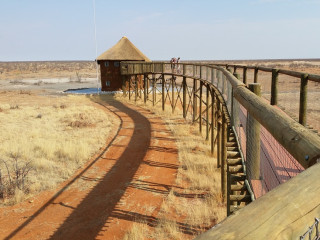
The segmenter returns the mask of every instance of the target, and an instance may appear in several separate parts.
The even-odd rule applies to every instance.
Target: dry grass
[[[142,222],[137,219],[130,231],[126,235],[124,239],[192,239],[197,235],[211,227],[222,220],[226,217],[226,205],[222,202],[222,198],[220,188],[220,170],[216,168],[216,159],[210,156],[210,146],[198,132],[198,127],[192,125],[190,121],[182,120],[182,113],[179,109],[173,115],[169,105],[164,112],[161,109],[161,105],[154,107],[150,104],[145,105],[141,101],[137,101],[137,105],[144,107],[154,112],[165,120],[173,133],[178,147],[180,167],[179,167],[175,186],[171,190],[163,202],[159,213],[157,217],[158,221],[156,227],[149,227],[146,222]],[[117,97],[120,101],[128,102],[128,100],[121,97],[121,95]],[[134,103],[134,100],[129,103]]]
[[[84,96],[43,97],[32,94],[25,94],[14,92],[10,92],[0,94],[0,122],[1,126],[0,131],[0,159],[5,160],[0,162],[0,168],[2,171],[2,182],[8,179],[8,172],[5,165],[6,161],[10,173],[14,172],[14,161],[15,157],[22,168],[28,162],[31,169],[26,179],[26,183],[24,188],[16,191],[14,194],[8,194],[3,204],[11,204],[16,203],[43,190],[55,188],[59,183],[67,179],[104,145],[112,125],[112,117],[100,108],[95,107],[91,101]]]
[[[82,78],[96,77],[96,67],[94,61],[41,61],[39,62],[0,62],[0,73],[1,79],[6,80],[10,80],[17,81],[17,79],[24,79],[51,78],[70,78],[71,81],[78,81],[80,82]],[[41,84],[40,80],[37,84]]]

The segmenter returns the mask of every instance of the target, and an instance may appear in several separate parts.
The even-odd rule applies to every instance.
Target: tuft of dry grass
[[[11,156],[19,156],[19,161],[21,164],[30,162],[30,167],[32,168],[25,180],[25,188],[15,191],[15,195],[4,199],[3,204],[14,204],[41,191],[54,188],[59,183],[67,179],[96,153],[104,144],[112,126],[113,116],[98,108],[85,96],[42,97],[31,94],[26,94],[22,100],[16,93],[0,95],[0,107],[2,110],[0,113],[0,122],[1,126],[0,131],[0,158],[6,161],[10,173],[14,172],[13,165],[14,158]],[[0,161],[0,168],[2,171],[2,182],[9,178],[3,161]]]
[[[127,100],[120,95],[116,97],[120,101],[137,105],[150,110],[160,116],[167,123],[175,138],[179,151],[178,155],[180,164],[175,184],[163,202],[159,213],[157,217],[157,222],[155,227],[149,227],[147,223],[141,222],[137,219],[132,228],[127,233],[124,239],[192,239],[197,235],[208,229],[224,219],[226,216],[226,205],[222,200],[222,196],[220,188],[220,171],[216,166],[216,159],[210,155],[210,145],[198,131],[198,126],[192,125],[190,120],[182,120],[182,112],[178,107],[173,115],[170,105],[166,107],[165,111],[162,111],[161,105],[153,107],[151,103],[144,104],[140,99],[136,102]]]

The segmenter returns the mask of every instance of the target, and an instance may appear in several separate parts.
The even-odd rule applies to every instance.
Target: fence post
[[[202,100],[203,102],[202,97],[202,93],[203,83],[200,79],[200,93],[199,108],[199,132],[202,133]]]
[[[138,95],[137,97],[138,94],[138,77],[139,76],[135,75],[135,103],[137,100]]]
[[[277,105],[278,103],[278,80],[279,70],[277,69],[272,69],[272,75],[271,92],[271,99],[270,104],[273,105]]]
[[[308,74],[303,74],[301,77],[300,93],[300,97],[299,114],[299,123],[303,125],[304,126],[306,126],[307,122],[307,90],[308,78]]]
[[[185,74],[186,76],[186,65],[183,65],[183,83],[182,81],[183,89],[183,118],[186,118],[186,105],[187,99],[186,100],[187,93],[187,89],[186,78]]]
[[[207,84],[206,87],[206,106],[207,104],[206,109],[206,140],[209,140],[209,84]]]
[[[155,105],[155,101],[156,95],[155,97],[156,94],[155,89],[156,91],[155,87],[155,83],[156,85],[155,80],[155,74],[152,74],[152,93],[153,97],[152,95],[153,98],[152,103],[153,101],[153,106]]]
[[[172,75],[171,83],[172,97],[172,112],[173,114],[175,110],[174,97],[175,97],[174,90],[175,81],[175,77],[176,76]]]
[[[216,98],[217,102],[217,120],[216,118],[217,124],[217,167],[220,168],[221,166],[221,148],[222,136],[221,132],[222,126],[222,120],[221,103],[219,99],[220,98]]]
[[[215,97],[213,88],[211,88],[211,97],[212,101],[211,116],[211,154],[214,155],[214,135],[215,121],[216,117],[215,119]]]
[[[147,76],[148,75],[144,74],[144,102],[146,105],[147,99],[148,94],[147,96],[148,93],[147,82]]]
[[[243,71],[243,82],[246,86],[247,84],[247,68],[248,67],[244,66]]]
[[[237,66],[234,66],[234,70],[233,75],[237,74]]]
[[[165,108],[165,76],[162,72],[162,83],[161,81],[162,85],[162,109],[164,112]]]
[[[227,124],[225,114],[223,108],[222,110],[222,128],[221,149],[221,189],[223,200],[224,201],[226,200],[227,192],[227,149]]]
[[[255,179],[256,180],[261,179],[260,170],[260,124],[257,120],[250,116],[249,112],[248,114],[247,119],[247,128],[246,126],[247,132],[246,155],[246,159],[248,166],[248,174],[250,174],[249,178],[251,179]],[[249,84],[249,89],[258,96],[261,96],[261,85],[258,83],[252,83],[254,84]]]
[[[197,97],[196,93],[197,89],[197,80],[195,79],[192,81],[194,82],[193,87],[193,122],[197,121],[196,120],[197,114]]]
[[[254,72],[254,83],[258,83],[258,67],[255,67]]]

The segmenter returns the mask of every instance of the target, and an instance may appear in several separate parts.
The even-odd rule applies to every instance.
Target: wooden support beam
[[[193,122],[195,122],[197,117],[197,97],[196,93],[197,89],[197,81],[195,78],[193,81]]]
[[[217,98],[216,97],[217,103],[217,114],[218,118],[216,119],[217,123],[217,167],[220,168],[221,166],[221,161],[222,163],[221,156],[221,152],[222,134],[222,124],[221,113],[222,115],[221,108],[221,103],[219,99]]]
[[[175,109],[175,103],[174,105],[175,99],[175,90],[174,92],[175,88],[174,90],[175,86],[174,88],[175,84],[175,77],[176,76],[172,75],[171,84],[172,98],[172,113],[174,113]]]
[[[245,65],[243,68],[243,82],[246,86],[247,84],[247,68]]]
[[[261,178],[260,169],[260,123],[252,116],[248,113],[247,118],[246,131],[247,129],[246,136],[246,141],[247,139],[246,148],[246,159],[249,179],[259,180]],[[258,83],[252,83],[254,84],[249,84],[249,89],[258,96],[261,96],[261,85]]]
[[[138,94],[138,77],[139,76],[135,75],[135,103],[137,100],[138,95],[137,97]]]
[[[211,112],[211,154],[214,155],[215,143],[215,138],[214,140],[215,134],[214,136],[215,130],[214,131],[215,127],[215,120],[216,122],[215,113],[215,96],[213,88],[211,90],[211,99],[212,103]]]
[[[146,104],[148,95],[147,80],[148,82],[147,77],[147,76],[148,75],[144,74],[144,103]]]
[[[210,90],[209,88],[209,84],[206,84],[206,139],[208,142],[209,138],[209,90]],[[212,105],[211,107],[213,107]]]
[[[254,83],[258,83],[258,72],[259,68],[257,67],[255,67],[254,72]]]
[[[223,200],[224,201],[226,201],[227,191],[227,127],[228,127],[224,113],[222,116],[222,123],[221,136],[222,134],[221,141],[221,189]]]
[[[299,123],[303,125],[304,126],[306,126],[307,122],[307,90],[308,78],[308,74],[305,74],[301,76],[300,94],[300,98],[299,113]]]
[[[187,103],[187,87],[186,78],[187,77],[183,76],[183,83],[182,81],[183,89],[183,118],[185,118],[186,120],[187,111],[186,107]],[[183,69],[185,69],[184,67]]]
[[[273,105],[277,105],[278,103],[278,80],[279,70],[277,69],[272,69],[272,75],[271,92],[271,99],[270,104]]]
[[[152,74],[152,100],[153,106],[155,106],[156,96],[156,87],[155,74]]]
[[[202,105],[203,99],[202,101],[202,96],[203,90],[202,92],[203,87],[203,83],[204,82],[200,81],[200,93],[199,108],[199,132],[202,133]]]
[[[162,109],[164,112],[165,108],[165,74],[162,74],[162,83],[161,81],[162,85],[161,83],[162,87]]]

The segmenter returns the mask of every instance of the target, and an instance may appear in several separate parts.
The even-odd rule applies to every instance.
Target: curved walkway
[[[178,166],[177,148],[171,133],[163,121],[150,112],[134,106],[127,106],[115,100],[104,101],[101,99],[99,104],[120,118],[120,124],[114,127],[113,132],[106,146],[96,158],[91,161],[70,180],[62,184],[62,186],[54,191],[42,193],[33,200],[21,203],[14,206],[0,209],[0,239],[121,239],[134,221],[143,221],[152,226],[156,223],[159,210],[164,197],[170,192],[170,186],[174,183]]]

